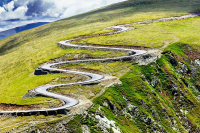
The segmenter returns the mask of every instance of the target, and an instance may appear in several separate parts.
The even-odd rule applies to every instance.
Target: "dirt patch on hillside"
[[[109,75],[105,73],[104,72],[92,69],[80,68],[79,69],[67,68],[67,70],[76,71],[85,72],[98,74],[103,75]]]
[[[63,102],[61,100],[59,104],[54,103],[51,101],[47,102],[41,104],[29,105],[22,105],[10,104],[6,104],[4,103],[0,104],[0,111],[16,111],[31,110],[36,110],[45,109],[54,108],[62,106]]]
[[[32,105],[22,105],[8,104],[0,104],[0,110],[3,111],[9,111],[22,110],[33,110],[37,108]]]
[[[89,79],[89,77],[84,75],[78,74],[76,74],[64,72],[64,74],[69,75],[71,76],[65,77],[58,77],[52,80],[51,82],[47,83],[47,85],[60,84],[71,83],[75,82],[79,82],[84,81]],[[71,69],[66,69],[69,70]]]

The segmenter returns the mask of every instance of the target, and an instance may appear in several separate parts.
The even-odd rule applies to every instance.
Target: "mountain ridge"
[[[5,38],[20,32],[34,28],[41,26],[50,22],[35,22],[37,23],[32,23],[17,27],[3,31],[0,32],[0,40],[4,39]]]

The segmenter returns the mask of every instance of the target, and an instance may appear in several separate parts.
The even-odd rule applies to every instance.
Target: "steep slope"
[[[195,52],[195,58],[191,59],[188,57],[191,51],[186,51],[181,48],[186,42],[180,42],[167,47],[167,52],[154,64],[152,64],[148,67],[135,65],[134,63],[130,62],[99,64],[91,63],[88,65],[83,64],[78,68],[87,69],[94,69],[120,77],[123,85],[109,88],[101,97],[94,99],[94,105],[86,115],[75,116],[74,120],[65,125],[69,116],[58,115],[56,116],[28,116],[20,118],[16,116],[14,120],[10,116],[1,119],[1,130],[15,128],[20,126],[22,130],[24,125],[29,127],[32,126],[31,130],[37,125],[38,129],[49,131],[45,128],[56,126],[56,128],[64,123],[65,127],[72,132],[82,131],[81,126],[87,131],[89,127],[91,131],[102,132],[100,131],[111,132],[114,130],[126,132],[146,132],[152,130],[174,132],[180,131],[181,132],[198,132],[199,113],[195,113],[199,110],[199,103],[195,97],[199,95],[197,91],[192,93],[191,88],[183,85],[182,87],[179,86],[185,79],[180,72],[182,63],[194,66],[193,70],[196,70],[196,75],[192,76],[191,71],[187,72],[189,76],[187,80],[192,80],[188,84],[198,89],[198,78],[194,79],[199,71],[197,65],[190,62],[198,62],[198,51]],[[1,60],[0,69],[0,92],[2,96],[0,100],[1,103],[7,103],[22,105],[26,105],[53,102],[55,104],[60,102],[53,99],[40,97],[32,99],[22,99],[22,96],[29,90],[50,82],[58,76],[63,77],[63,75],[58,75],[34,76],[33,72],[41,64],[62,56],[71,59],[84,58],[79,56],[84,54],[92,57],[120,55],[121,53],[102,51],[79,50],[69,49],[63,50],[54,44],[59,41],[85,35],[98,34],[109,31],[103,30],[103,28],[122,23],[136,22],[146,20],[165,17],[178,16],[198,11],[199,1],[165,1],[160,0],[156,1],[128,1],[103,8],[102,9],[52,23],[27,31],[15,35],[0,41]],[[189,38],[187,39],[193,54],[193,49],[197,49],[199,42],[193,38],[194,32],[189,35],[181,36],[179,38]],[[184,25],[191,24],[197,33],[195,36],[198,37],[198,25],[193,25],[191,21],[199,22],[199,17],[196,18],[183,20],[182,19],[184,30],[192,30]],[[183,88],[190,91],[185,92],[183,98],[188,104],[183,104],[186,108],[183,109],[173,101],[179,100],[179,93]],[[35,123],[46,121],[50,120],[57,119],[54,121],[39,125],[35,124],[31,125],[30,122],[34,120]],[[189,125],[182,123],[182,115],[178,110],[184,113],[186,112],[185,120]],[[97,85],[93,88],[98,92],[103,89]],[[175,59],[176,60],[177,70],[172,66]],[[104,125],[98,123],[105,123],[105,121],[111,124],[111,126]],[[71,91],[76,87],[71,87],[70,92],[70,96],[75,91]],[[177,61],[184,55],[184,61]],[[77,88],[82,92],[84,86]],[[12,126],[6,127],[8,121]],[[176,40],[168,43],[167,45],[180,40]],[[60,88],[53,90],[59,93]],[[154,90],[160,88],[162,92]],[[172,85],[175,81],[178,85]],[[159,72],[163,75],[154,74]],[[172,24],[177,25],[174,20]],[[149,74],[148,68],[150,69],[151,74]],[[24,123],[21,120],[27,119]],[[153,103],[158,102],[158,106]],[[116,126],[113,121],[109,120],[115,120]],[[166,85],[164,89],[162,84]],[[175,94],[172,88],[175,88]],[[115,41],[114,45],[118,45]],[[174,60],[170,62],[172,57]],[[98,93],[94,92],[95,96]],[[170,31],[174,33],[177,31]],[[136,46],[143,46],[139,44]],[[68,94],[68,92],[61,92]],[[119,70],[119,64],[121,67]]]
[[[1,68],[0,85],[1,91],[4,96],[0,98],[1,103],[28,104],[28,101],[20,99],[27,91],[50,81],[56,77],[46,77],[44,82],[44,76],[38,77],[36,81],[32,79],[36,77],[33,77],[29,75],[41,64],[48,61],[50,59],[56,58],[63,55],[64,53],[60,48],[54,45],[52,45],[62,40],[70,39],[80,35],[95,34],[95,33],[104,32],[103,28],[122,23],[130,22],[134,22],[142,20],[146,20],[165,17],[187,14],[189,12],[193,12],[197,10],[199,2],[197,1],[190,1],[191,3],[184,1],[180,2],[166,1],[142,1],[144,2],[136,1],[127,1],[125,2],[106,7],[96,11],[91,12],[74,17],[52,23],[27,31],[15,35],[0,41],[0,52],[2,56],[0,57],[1,61],[0,68]],[[176,12],[178,4],[181,8],[181,10]],[[40,99],[36,100],[36,99],[31,103],[35,103]],[[23,84],[24,82],[28,83],[27,85]],[[166,8],[170,7],[170,11],[171,12]],[[164,5],[162,9],[160,5]],[[193,5],[197,5],[194,8]],[[26,81],[22,80],[26,79]]]

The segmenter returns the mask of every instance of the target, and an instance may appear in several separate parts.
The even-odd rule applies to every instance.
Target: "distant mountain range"
[[[0,32],[0,40],[1,40],[7,37],[15,34],[19,32],[27,30],[40,26],[49,23],[47,22],[37,22],[39,23],[34,23],[25,25],[20,27],[18,27],[4,31]]]

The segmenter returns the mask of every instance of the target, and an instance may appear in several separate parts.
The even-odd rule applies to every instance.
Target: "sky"
[[[0,31],[3,31],[31,23],[40,22],[50,22],[65,18],[82,13],[98,8],[111,4],[123,1],[126,1],[124,0],[0,0]]]

